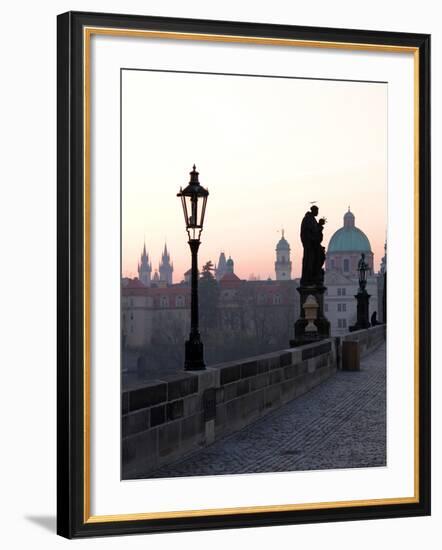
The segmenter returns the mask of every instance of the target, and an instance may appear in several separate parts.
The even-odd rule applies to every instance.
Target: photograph
[[[4,549],[59,550],[77,540],[82,550],[159,548],[163,550],[265,550],[295,546],[331,550],[435,549],[442,538],[442,496],[438,466],[442,459],[442,402],[437,393],[442,384],[436,340],[442,329],[442,292],[435,291],[442,267],[438,236],[442,234],[442,117],[442,30],[439,3],[427,0],[412,6],[397,0],[364,4],[348,0],[208,2],[204,0],[24,2],[3,5],[2,47],[4,83],[1,89],[3,152],[2,240],[4,315],[2,349],[2,537]]]
[[[386,467],[388,463],[386,440],[386,361],[388,208],[387,197],[388,82],[360,81],[122,68],[120,72],[121,210],[121,480],[337,469]]]
[[[67,12],[58,16],[57,75],[58,287],[57,411],[58,533],[66,538],[262,526],[428,515],[430,511],[430,206],[429,35],[405,32],[168,17],[110,13]]]

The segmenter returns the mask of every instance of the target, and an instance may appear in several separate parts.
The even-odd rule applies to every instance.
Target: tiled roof
[[[241,279],[233,273],[227,272],[229,273],[225,273],[220,280],[220,283],[229,282],[241,282]]]
[[[129,289],[133,289],[146,288],[146,286],[137,278],[133,278],[135,279],[129,279],[128,278],[127,283],[124,288]]]

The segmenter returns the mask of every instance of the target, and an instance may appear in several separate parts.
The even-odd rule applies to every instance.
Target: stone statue
[[[301,231],[300,235],[304,250],[303,254],[302,267],[301,286],[323,286],[324,280],[324,272],[323,265],[325,261],[325,249],[322,245],[323,235],[323,228],[326,222],[326,218],[316,220],[319,210],[317,206],[313,205],[303,218],[301,225]]]
[[[322,245],[323,237],[323,229],[326,222],[326,218],[316,219],[319,209],[314,204],[305,215],[301,224],[300,235],[303,246],[302,273],[300,283],[297,289],[300,295],[300,302],[301,308],[300,315],[294,326],[294,339],[289,341],[292,347],[298,346],[330,337],[330,323],[324,314],[324,294],[326,290],[324,283],[324,275],[325,249]],[[314,306],[314,315],[312,310]]]

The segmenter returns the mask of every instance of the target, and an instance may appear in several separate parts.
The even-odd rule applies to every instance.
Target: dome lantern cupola
[[[229,257],[226,263],[226,273],[234,273],[234,263],[233,259],[229,256]]]
[[[348,228],[348,229],[356,227],[355,226],[355,218],[354,214],[350,211],[350,207],[349,205],[348,210],[345,214],[343,219],[344,221],[344,228]]]
[[[286,250],[290,251],[290,247],[288,242],[285,238],[284,233],[284,229],[282,229],[282,234],[281,238],[278,242],[276,246],[276,251],[281,250]]]

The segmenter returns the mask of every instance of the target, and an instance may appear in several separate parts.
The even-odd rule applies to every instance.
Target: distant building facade
[[[295,313],[299,308],[295,281],[247,281],[236,278],[236,275],[226,274],[219,284],[220,296],[218,310],[220,328],[233,332],[241,330],[251,335],[255,334],[272,339],[272,333],[279,334],[286,331],[291,331],[295,318]],[[122,289],[122,332],[124,349],[141,350],[152,344],[155,330],[171,331],[186,336],[190,328],[190,285],[182,283],[163,288],[154,286],[146,287],[137,279],[129,281]]]
[[[275,279],[261,280],[257,277],[247,281],[236,276],[234,260],[221,251],[218,261],[213,270],[214,276],[200,273],[201,288],[205,275],[212,279],[216,293],[216,310],[209,313],[220,334],[218,339],[220,343],[239,336],[272,346],[286,346],[292,337],[293,324],[300,314],[299,294],[296,290],[300,283],[299,279],[292,279],[292,263],[290,246],[283,233],[276,245]],[[158,269],[152,274],[152,263],[144,243],[138,266],[138,279],[122,278],[122,314],[121,325],[123,349],[129,352],[142,352],[153,345],[182,348],[190,328],[191,270],[185,272],[181,283],[173,283],[173,262],[165,244]],[[343,226],[334,233],[329,242],[326,254],[324,312],[331,324],[332,336],[345,335],[356,321],[356,294],[358,290],[358,279],[357,264],[363,252],[370,269],[367,279],[367,291],[370,295],[370,316],[376,311],[378,322],[385,322],[384,306],[386,273],[386,250],[379,273],[373,273],[373,254],[369,240],[363,231],[356,227],[354,214],[349,210],[345,213]],[[200,310],[206,301],[200,298]]]
[[[347,276],[335,271],[326,271],[325,276],[325,285],[327,289],[324,298],[324,312],[331,325],[331,332],[332,336],[339,336],[349,333],[349,327],[356,323],[356,314],[357,302],[355,296],[357,293],[359,285],[359,281],[357,276]],[[379,321],[379,313],[378,290],[379,278],[376,274],[375,276],[368,276],[366,290],[370,296],[369,307],[369,313],[370,317],[376,311]]]
[[[121,325],[123,344],[124,349],[142,349],[151,343],[157,327],[166,332],[178,323],[183,332],[187,330],[190,325],[190,286],[183,284],[162,287],[152,282],[151,286],[146,286],[138,279],[131,279],[122,288],[122,312]]]
[[[380,275],[373,273],[374,257],[369,240],[365,233],[355,225],[355,217],[349,208],[343,218],[343,226],[333,234],[327,247],[325,269],[325,284],[327,288],[324,299],[324,312],[331,324],[331,335],[337,336],[349,333],[349,327],[356,323],[356,312],[357,304],[355,296],[359,287],[359,275],[357,269],[361,254],[365,253],[365,260],[369,267],[366,290],[370,294],[369,311],[370,317],[376,311],[378,321],[381,321],[380,313],[381,305],[379,301],[380,292],[379,288],[382,283]]]
[[[253,336],[259,341],[267,341],[270,345],[282,338],[288,345],[289,333],[292,329],[295,317],[299,312],[299,296],[296,290],[297,281],[289,279],[257,281],[248,281],[240,279],[234,272],[234,260],[230,257],[226,260],[223,252],[214,273],[217,289],[217,327],[225,334],[239,334]],[[190,307],[191,291],[189,270],[184,275],[183,281],[178,284],[164,284],[162,275],[155,274],[148,286],[139,279],[122,279],[122,339],[125,350],[144,350],[154,342],[156,332],[160,331],[175,335],[179,338],[186,336],[190,328]],[[290,259],[284,247],[285,254],[284,265],[289,268],[286,272],[291,273]],[[165,253],[161,261],[164,263]]]

